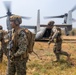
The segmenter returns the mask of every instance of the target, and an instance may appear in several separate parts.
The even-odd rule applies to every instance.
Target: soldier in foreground
[[[67,56],[68,61],[70,58],[70,54],[66,53],[68,52],[62,51],[62,41],[61,34],[62,36],[61,29],[58,27],[54,26],[54,21],[51,21],[48,23],[49,27],[50,25],[52,29],[51,34],[49,38],[49,40],[48,44],[50,45],[50,44],[53,40],[55,44],[53,50],[54,54],[55,52],[56,57],[56,61],[60,61],[60,55],[64,55]]]
[[[27,48],[28,43],[27,40],[26,34],[20,27],[20,23],[21,25],[22,21],[21,17],[16,15],[12,15],[11,17],[10,15],[10,23],[13,29],[12,35],[12,39],[13,45],[11,51],[10,58],[10,62],[8,62],[8,66],[7,73],[6,75],[16,75],[14,74],[21,75],[26,75],[26,63],[28,59]]]

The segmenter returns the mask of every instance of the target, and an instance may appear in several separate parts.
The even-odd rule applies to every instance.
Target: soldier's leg
[[[71,55],[64,51],[61,51],[60,54],[63,55],[67,56],[68,61],[69,60]]]
[[[56,51],[55,52],[57,60],[58,62],[60,60],[61,50],[61,48],[62,42],[58,42],[57,44],[56,42]]]
[[[15,75],[16,70],[15,67],[14,63],[13,62],[9,63],[9,61],[7,65],[7,70],[6,75]]]
[[[59,53],[55,53],[56,57],[57,60],[55,61],[59,61],[60,59],[60,54]]]
[[[68,56],[70,54],[66,53],[68,52],[62,51],[59,53],[62,55]]]
[[[59,61],[60,59],[60,55],[58,51],[56,46],[54,46],[53,50],[56,56],[56,61]]]
[[[0,64],[2,62],[3,58],[3,50],[1,48],[0,53]]]
[[[26,75],[26,59],[18,61],[18,63],[16,65],[17,75]]]

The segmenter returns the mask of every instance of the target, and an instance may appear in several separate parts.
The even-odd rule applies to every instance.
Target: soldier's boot
[[[56,54],[56,58],[55,62],[59,62],[60,60],[60,55],[58,54]]]

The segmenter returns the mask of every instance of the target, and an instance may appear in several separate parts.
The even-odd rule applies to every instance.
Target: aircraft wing
[[[45,19],[56,18],[62,18],[66,15],[60,15],[58,16],[49,16],[43,18]]]
[[[72,25],[64,24],[55,24],[57,25],[53,25],[55,26],[63,28],[67,27],[69,31],[72,30]],[[45,25],[40,25],[40,27],[44,27],[51,28],[51,26]]]
[[[36,29],[37,27],[38,26],[33,26],[25,25],[20,27],[30,29]]]

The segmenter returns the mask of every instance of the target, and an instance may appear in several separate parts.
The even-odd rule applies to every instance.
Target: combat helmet
[[[48,24],[49,26],[53,26],[55,22],[53,21],[49,21]]]
[[[15,24],[18,25],[22,23],[22,18],[20,16],[16,15],[12,15],[11,17],[10,15],[10,21],[14,21]]]

